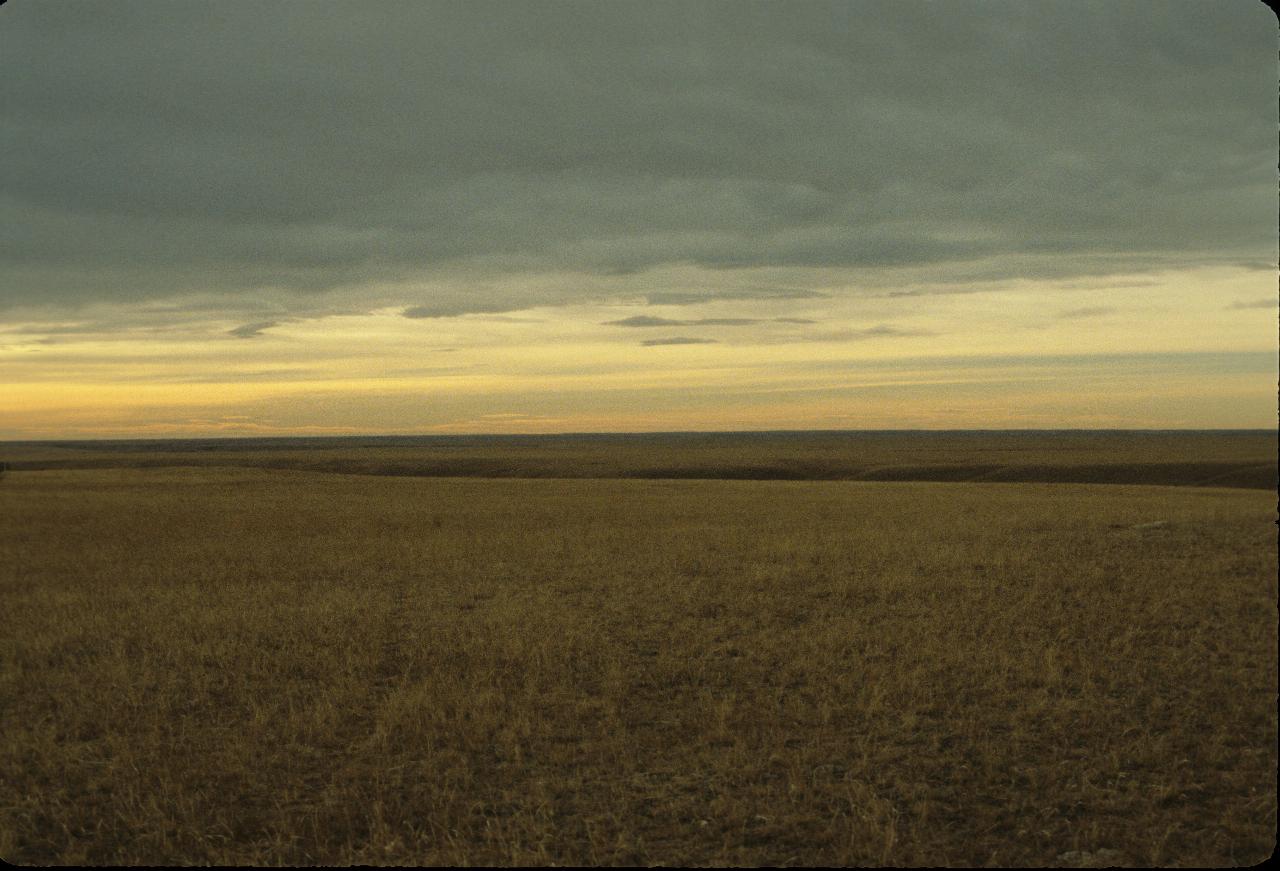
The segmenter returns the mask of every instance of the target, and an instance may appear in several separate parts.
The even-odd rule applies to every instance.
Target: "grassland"
[[[0,857],[22,863],[729,864],[1044,865],[1065,864],[1238,865],[1259,862],[1276,844],[1276,498],[1265,490],[1104,485],[665,480],[501,480],[350,475],[217,466],[11,471],[0,480],[0,592],[8,617],[0,651]]]
[[[0,458],[13,469],[224,467],[287,469],[357,474],[459,477],[796,480],[955,481],[1154,484],[1277,489],[1277,434],[1273,431],[979,431],[911,432],[687,433],[612,435],[242,439],[155,441],[0,443]]]

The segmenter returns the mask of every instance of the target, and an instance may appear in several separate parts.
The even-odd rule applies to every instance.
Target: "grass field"
[[[20,863],[504,864],[1249,865],[1271,853],[1276,837],[1277,550],[1275,493],[1266,489],[1054,483],[429,478],[335,474],[236,463],[159,468],[20,469],[0,477],[0,591],[8,629],[0,642],[0,857]]]
[[[967,431],[623,434],[552,436],[467,436],[169,440],[153,441],[0,443],[0,459],[14,469],[222,467],[288,469],[376,475],[456,477],[941,481],[1156,484],[1277,489],[1277,433],[1270,431],[1068,431]]]

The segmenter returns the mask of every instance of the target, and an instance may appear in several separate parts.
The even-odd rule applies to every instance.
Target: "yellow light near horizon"
[[[478,427],[511,430],[762,428],[937,426],[1273,426],[1275,414],[1275,309],[1252,307],[1266,301],[1267,272],[1222,269],[1149,276],[1130,287],[1062,288],[1051,282],[1007,282],[996,290],[906,298],[870,294],[804,301],[811,324],[776,320],[783,305],[713,302],[700,306],[654,307],[596,304],[537,310],[525,316],[410,320],[393,310],[276,324],[252,339],[231,338],[223,326],[180,333],[54,334],[43,342],[33,327],[10,327],[0,339],[0,368],[6,385],[0,423],[2,437],[55,437],[72,420],[77,432],[165,429],[198,434],[216,416],[291,431],[426,431]],[[658,310],[672,326],[629,328],[614,322]],[[714,338],[705,344],[643,344],[647,339]],[[749,315],[747,324],[723,325],[718,319]],[[1115,354],[1152,354],[1118,363]],[[1252,358],[1219,358],[1222,353],[1253,353]]]

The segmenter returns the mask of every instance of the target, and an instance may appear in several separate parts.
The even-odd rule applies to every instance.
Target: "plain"
[[[1090,864],[1220,865],[1256,863],[1274,849],[1276,816],[1276,512],[1267,490],[1073,484],[796,481],[469,479],[348,475],[295,470],[203,468],[11,471],[0,480],[0,588],[9,627],[0,644],[0,856],[21,863],[777,864],[1012,865]]]

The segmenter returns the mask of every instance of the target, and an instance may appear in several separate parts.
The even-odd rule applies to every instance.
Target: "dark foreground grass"
[[[895,864],[900,865],[1064,864],[1241,865],[1260,861],[1276,844],[1276,541],[1274,496],[1261,491],[1078,485],[659,481],[439,480],[220,469],[11,472],[0,481],[0,593],[8,615],[0,653],[0,857],[19,863]]]

